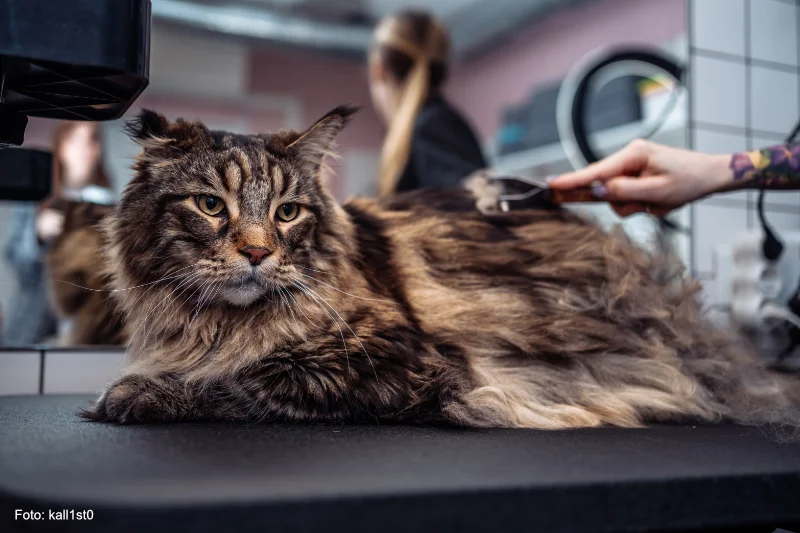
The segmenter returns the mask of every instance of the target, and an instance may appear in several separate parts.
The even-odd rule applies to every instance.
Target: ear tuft
[[[351,103],[338,106],[322,117],[318,122],[322,122],[323,120],[338,117],[342,124],[342,127],[349,123],[353,116],[360,110],[360,106],[356,104]]]
[[[154,111],[147,109],[143,109],[136,118],[127,121],[123,129],[130,138],[140,144],[144,145],[165,141],[170,124],[168,120],[162,115]]]
[[[360,107],[352,104],[338,106],[322,117],[310,128],[299,136],[288,145],[288,152],[297,158],[303,168],[310,173],[316,174],[319,170],[326,155],[330,154],[333,149],[334,142],[339,133]]]

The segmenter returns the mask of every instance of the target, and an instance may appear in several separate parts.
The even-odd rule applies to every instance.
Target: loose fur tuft
[[[467,190],[415,192],[383,199],[356,199],[340,207],[318,180],[319,166],[353,110],[338,107],[306,131],[244,137],[220,132],[182,136],[189,157],[167,156],[153,164],[146,154],[107,225],[109,271],[120,309],[131,317],[130,365],[84,416],[94,420],[127,423],[197,420],[305,420],[433,422],[473,427],[521,427],[555,429],[609,425],[632,427],[663,421],[730,421],[747,424],[800,424],[800,389],[796,376],[779,376],[763,368],[755,354],[731,333],[715,327],[704,316],[698,300],[699,284],[687,278],[679,261],[664,250],[644,251],[619,231],[609,235],[584,219],[562,210],[501,213],[475,208],[486,203]],[[206,130],[200,124],[179,122],[166,128],[166,136]],[[491,187],[473,183],[472,191],[491,195]]]

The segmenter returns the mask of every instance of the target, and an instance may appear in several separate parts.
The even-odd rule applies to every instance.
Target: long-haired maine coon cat
[[[355,109],[340,106],[306,131],[246,136],[210,131],[199,122],[171,121],[146,110],[128,128],[144,150],[115,212],[105,223],[108,263],[120,309],[138,329],[129,348],[133,358],[122,374],[83,415],[93,420],[125,423],[200,420],[303,420],[428,422],[480,427],[570,428],[605,425],[628,426],[676,420],[797,423],[800,397],[795,379],[763,370],[756,357],[704,318],[696,298],[698,288],[671,258],[643,251],[621,235],[607,235],[592,224],[564,210],[487,214],[478,211],[474,194],[467,190],[417,192],[383,199],[357,199],[340,206],[321,183],[320,168],[334,140]]]

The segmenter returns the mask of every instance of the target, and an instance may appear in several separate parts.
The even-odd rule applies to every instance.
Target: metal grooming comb
[[[566,203],[603,202],[591,194],[591,188],[587,187],[564,191],[551,190],[545,179],[521,176],[492,176],[488,178],[490,183],[501,183],[505,192],[498,197],[498,203],[501,210],[507,212],[513,209],[550,209]]]

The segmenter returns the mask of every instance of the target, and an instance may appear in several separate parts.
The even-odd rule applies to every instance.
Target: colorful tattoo
[[[788,145],[779,145],[750,152],[735,154],[731,157],[730,167],[733,172],[733,178],[735,182],[747,182],[754,187],[778,187],[793,184],[800,184],[800,144],[790,144]]]

